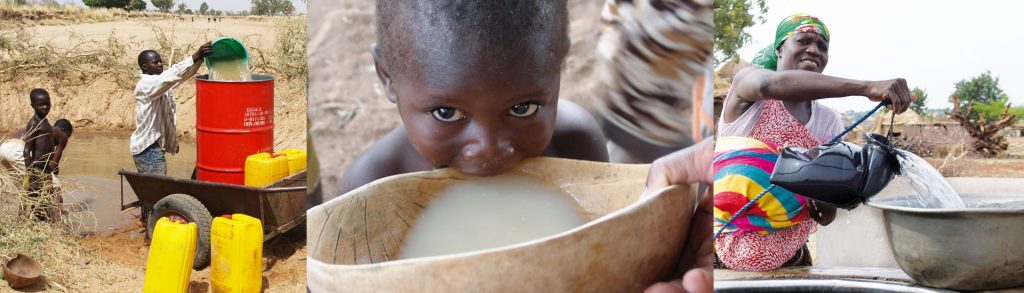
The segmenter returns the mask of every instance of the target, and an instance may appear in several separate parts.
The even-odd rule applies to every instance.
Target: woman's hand
[[[886,100],[891,100],[893,104],[886,106],[898,114],[902,113],[908,109],[912,101],[915,100],[907,86],[906,80],[902,78],[878,81],[872,81],[868,83],[866,96],[873,101],[880,102]]]

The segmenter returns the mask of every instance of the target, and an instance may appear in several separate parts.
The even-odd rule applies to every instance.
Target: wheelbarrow
[[[122,177],[121,202],[121,211],[134,207],[142,207],[140,219],[146,225],[147,237],[150,237],[158,219],[162,217],[196,223],[198,227],[198,236],[193,270],[201,270],[210,264],[210,232],[213,215],[223,215],[239,213],[259,218],[262,222],[265,242],[305,222],[306,202],[306,171],[302,171],[264,187],[254,187],[138,173],[121,169],[118,173]],[[126,179],[139,200],[125,204],[123,184]]]

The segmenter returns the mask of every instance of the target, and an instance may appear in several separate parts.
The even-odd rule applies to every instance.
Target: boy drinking
[[[602,133],[593,117],[579,106],[568,101],[559,101],[560,70],[569,48],[567,5],[565,1],[470,1],[453,3],[429,1],[377,1],[377,42],[371,49],[377,72],[389,100],[397,104],[402,124],[363,153],[352,163],[342,179],[342,193],[386,176],[449,167],[470,175],[493,176],[509,170],[521,160],[537,156],[549,156],[585,160],[608,161]]]

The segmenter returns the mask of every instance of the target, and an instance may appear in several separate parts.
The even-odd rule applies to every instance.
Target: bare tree
[[[1016,121],[1016,115],[1010,114],[1010,104],[1007,104],[1002,114],[991,122],[984,117],[973,115],[977,118],[972,119],[974,103],[967,104],[966,111],[961,111],[960,102],[959,98],[954,94],[950,99],[953,105],[953,110],[947,113],[950,118],[958,122],[975,139],[974,148],[985,157],[993,157],[1005,152],[1008,148],[1008,143],[1006,139],[1002,134],[1002,130],[1011,125]]]

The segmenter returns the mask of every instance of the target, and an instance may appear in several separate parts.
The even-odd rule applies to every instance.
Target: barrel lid
[[[212,62],[217,62],[223,60],[231,60],[242,59],[244,63],[248,63],[249,55],[245,45],[240,40],[230,37],[224,36],[226,37],[220,37],[214,40],[211,45],[212,49],[211,55],[206,58],[205,62],[208,67],[212,66]]]

